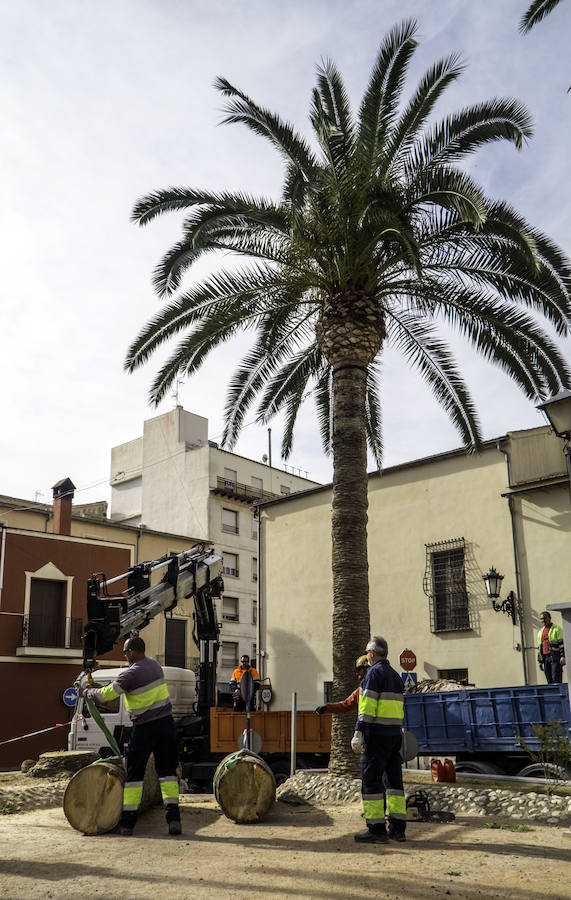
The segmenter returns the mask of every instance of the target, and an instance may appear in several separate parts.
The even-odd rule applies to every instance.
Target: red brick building
[[[70,534],[73,485],[68,478],[54,487],[53,527],[61,533],[32,531],[22,528],[1,526],[0,534],[0,768],[17,767],[24,758],[37,758],[41,752],[66,748],[68,727],[61,727],[31,738],[9,743],[1,742],[71,720],[72,710],[63,703],[63,691],[72,686],[82,667],[81,638],[86,617],[86,581],[93,572],[105,572],[109,577],[126,571],[132,563],[133,547],[122,543],[79,537]],[[116,650],[106,656],[117,658]]]

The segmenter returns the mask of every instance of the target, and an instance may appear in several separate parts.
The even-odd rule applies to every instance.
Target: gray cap
[[[379,636],[372,636],[366,647],[367,652],[371,650],[375,652],[379,657],[386,658],[388,654],[388,646],[387,642],[383,637]]]

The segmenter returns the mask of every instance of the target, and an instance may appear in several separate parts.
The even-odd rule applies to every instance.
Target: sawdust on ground
[[[0,897],[12,900],[35,898],[61,900],[95,897],[99,900],[157,900],[202,900],[291,898],[318,900],[343,900],[347,898],[389,898],[395,900],[423,900],[450,896],[459,900],[482,898],[521,898],[527,900],[571,898],[571,836],[567,829],[533,825],[531,831],[516,834],[507,828],[489,829],[482,818],[459,818],[451,824],[408,823],[407,844],[357,845],[352,837],[363,825],[358,806],[316,808],[312,806],[293,807],[279,802],[262,822],[255,825],[236,825],[223,815],[210,795],[188,795],[182,799],[183,835],[169,838],[160,807],[141,814],[134,836],[125,839],[114,834],[88,838],[70,828],[60,807],[0,816]]]

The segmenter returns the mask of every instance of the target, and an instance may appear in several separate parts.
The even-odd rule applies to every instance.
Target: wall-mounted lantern
[[[488,597],[491,599],[494,611],[499,612],[503,612],[511,616],[513,625],[515,624],[516,616],[516,597],[514,592],[510,591],[506,599],[500,604],[496,603],[496,599],[500,597],[501,587],[504,576],[498,573],[492,565],[487,575],[482,576],[485,583]]]

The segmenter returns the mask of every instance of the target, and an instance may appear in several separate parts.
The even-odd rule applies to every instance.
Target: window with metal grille
[[[257,601],[255,598],[252,602],[252,623],[253,625],[257,625],[258,619],[258,606]]]
[[[434,633],[465,630],[470,630],[469,600],[466,585],[465,554],[465,544],[464,537],[426,545],[426,567],[423,588],[430,601],[431,631]]]
[[[251,478],[252,491],[255,496],[263,497],[263,479],[253,476]]]
[[[333,702],[333,681],[327,681],[323,683],[324,695],[324,703]]]
[[[258,578],[258,561],[256,557],[252,557],[251,578],[253,582],[257,582]]]
[[[235,597],[224,596],[222,603],[222,619],[228,621],[239,622],[239,599]]]
[[[236,577],[239,577],[239,561],[238,554],[228,553],[230,552],[223,552],[223,574]]]
[[[438,669],[438,677],[442,679],[449,679],[464,684],[468,684],[468,669],[464,668],[458,669]]]
[[[238,643],[236,642],[223,641],[222,644],[221,665],[224,667],[236,668],[238,664]]]
[[[256,510],[252,510],[252,539],[257,540],[258,536],[258,522],[256,514]]]
[[[222,508],[222,532],[237,534],[239,533],[238,520],[238,512],[227,508]]]
[[[231,490],[235,490],[237,482],[237,471],[228,468],[224,468],[224,479],[225,487]]]

